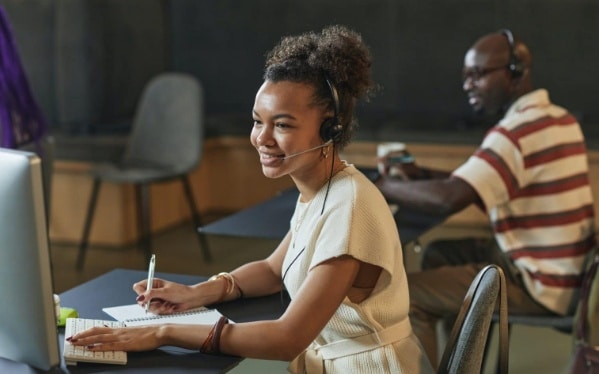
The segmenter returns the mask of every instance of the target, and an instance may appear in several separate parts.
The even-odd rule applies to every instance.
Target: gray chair
[[[181,73],[163,73],[150,80],[143,90],[134,118],[132,128],[123,158],[118,164],[100,164],[93,168],[93,187],[85,220],[82,238],[79,249],[77,264],[79,271],[83,268],[93,216],[101,183],[131,184],[135,186],[140,245],[148,261],[151,255],[150,184],[180,179],[184,189],[205,261],[210,261],[211,257],[205,236],[197,230],[202,224],[193,196],[188,175],[200,162],[203,149],[204,129],[203,93],[201,85],[193,76]]]
[[[522,325],[536,327],[542,327],[551,328],[561,333],[571,335],[574,331],[574,323],[576,310],[580,303],[580,295],[576,295],[573,299],[569,307],[568,314],[564,316],[554,315],[556,316],[538,315],[514,314],[508,314],[508,340],[510,339],[512,328],[516,325]],[[596,248],[586,255],[583,267],[586,268],[588,264],[591,264],[597,250]],[[490,328],[492,329],[499,319],[499,315],[495,314]]]
[[[500,367],[501,373],[508,373],[507,306],[506,283],[502,269],[495,265],[488,265],[479,272],[473,281],[468,291],[453,327],[437,371],[440,374],[446,374],[481,373],[485,351],[488,340],[489,330],[498,299],[499,300],[500,326]]]

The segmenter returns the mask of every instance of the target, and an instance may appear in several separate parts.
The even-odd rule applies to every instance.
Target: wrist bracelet
[[[215,329],[211,339],[211,353],[216,354],[220,354],[220,340],[224,326],[230,321],[224,316],[221,316],[215,325]]]
[[[235,291],[237,291],[239,299],[243,297],[243,292],[236,281],[235,277],[229,273],[225,272],[221,272],[221,273],[214,275],[207,280],[209,281],[213,281],[221,278],[226,280],[226,284],[221,295],[217,301],[217,303],[225,300],[226,297],[230,295]]]
[[[203,343],[199,349],[201,353],[210,353],[212,339],[214,335],[216,324],[211,328],[211,329]]]
[[[221,272],[221,273],[214,275],[208,279],[208,281],[212,281],[220,279],[224,279],[226,282],[223,291],[220,296],[216,301],[217,303],[222,301],[228,296],[235,290],[235,281],[234,279],[229,273],[225,272]]]
[[[232,274],[231,276],[234,281],[234,288],[237,292],[238,294],[238,298],[243,298],[244,296],[243,292],[239,285],[239,281],[238,283],[237,280]]]
[[[224,326],[230,321],[225,316],[221,316],[217,322],[213,325],[209,333],[200,348],[200,353],[213,354],[220,354],[220,339]]]

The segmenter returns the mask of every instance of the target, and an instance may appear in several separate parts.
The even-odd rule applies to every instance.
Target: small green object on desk
[[[74,309],[73,308],[61,307],[60,310],[60,316],[58,322],[58,326],[63,328],[66,324],[66,319],[69,318],[77,318],[78,316],[78,312]]]

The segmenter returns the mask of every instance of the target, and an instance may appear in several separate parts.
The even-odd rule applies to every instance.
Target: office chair
[[[211,258],[206,237],[196,229],[203,225],[195,204],[188,175],[200,162],[203,149],[204,130],[203,105],[203,91],[200,83],[191,75],[179,73],[162,73],[151,80],[144,88],[134,116],[132,128],[123,158],[118,164],[101,164],[93,168],[92,173],[94,179],[76,265],[79,270],[83,268],[93,216],[101,183],[108,182],[119,184],[133,184],[135,188],[139,233],[139,242],[148,262],[151,256],[150,184],[178,179],[182,183],[198,236],[200,246],[205,261],[209,262]]]
[[[578,296],[573,298],[573,300],[569,308],[568,314],[564,316],[529,315],[519,314],[508,314],[508,341],[510,338],[512,329],[514,325],[523,325],[527,326],[552,328],[564,334],[571,334],[574,332],[575,314],[582,300]],[[584,265],[586,270],[597,252],[597,248],[595,248],[586,255]],[[493,329],[495,323],[497,323],[499,316],[495,313],[490,328]]]
[[[507,373],[508,367],[507,312],[507,299],[505,278],[502,269],[496,265],[488,265],[479,272],[470,286],[458,315],[454,324],[440,363],[437,373],[442,374],[475,373],[481,373],[492,317],[499,299],[500,327],[500,363],[501,373]]]

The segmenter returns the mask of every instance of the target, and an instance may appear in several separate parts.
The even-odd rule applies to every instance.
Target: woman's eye
[[[278,123],[277,122],[276,127],[281,128],[286,128],[291,127],[288,124],[284,123]]]

